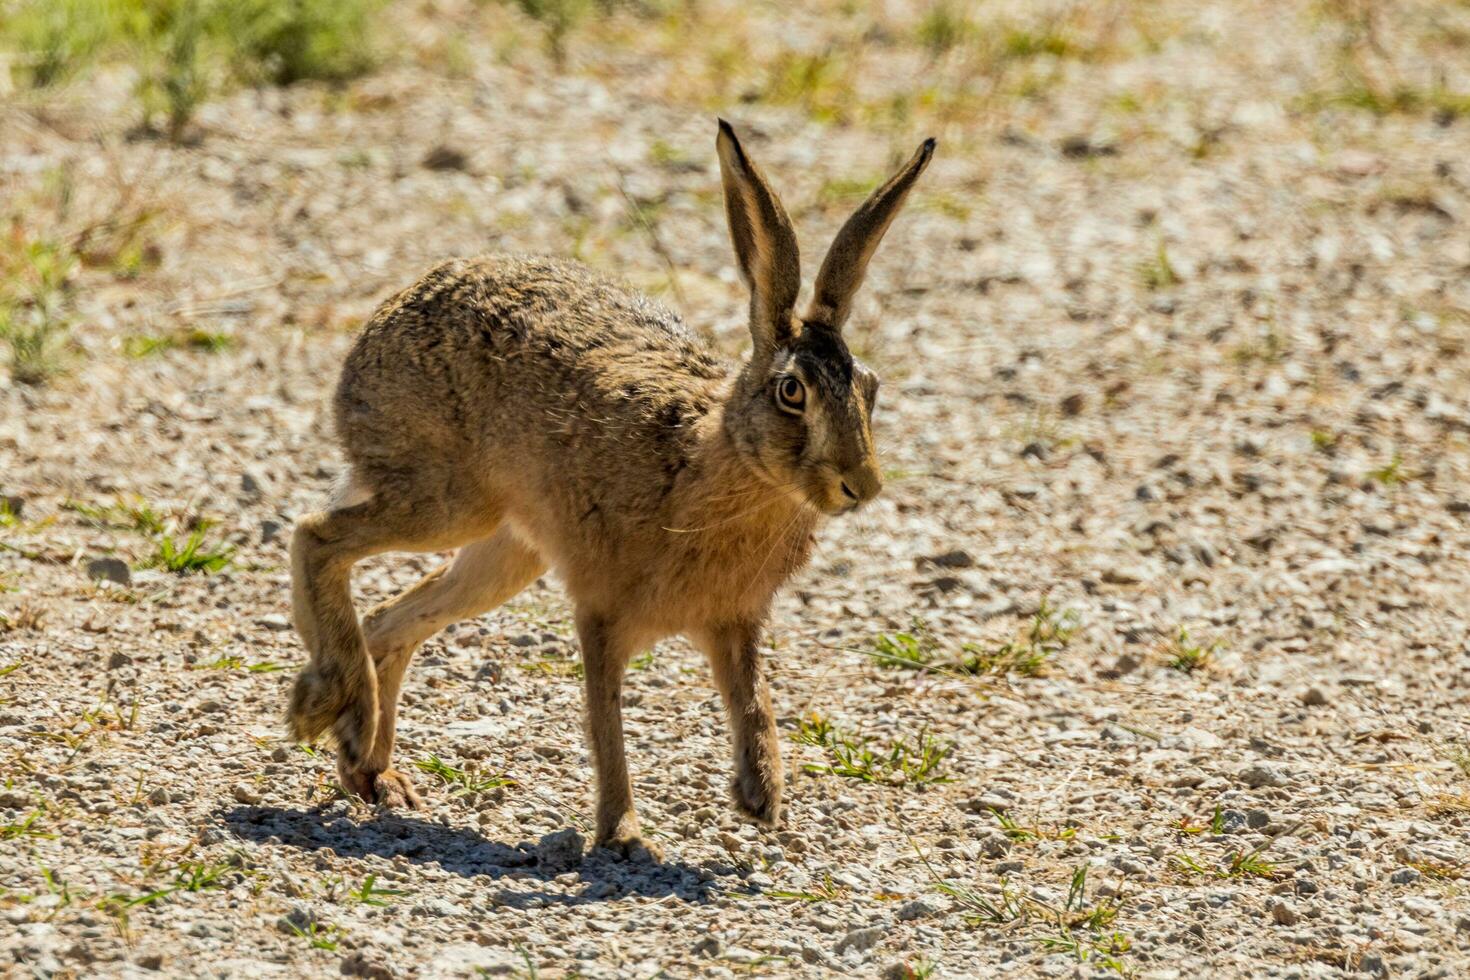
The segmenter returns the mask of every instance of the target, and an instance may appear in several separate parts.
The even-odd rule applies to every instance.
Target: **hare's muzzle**
[[[839,479],[838,491],[841,499],[841,512],[848,512],[861,506],[876,497],[882,491],[882,478],[876,467],[868,465],[848,469]]]

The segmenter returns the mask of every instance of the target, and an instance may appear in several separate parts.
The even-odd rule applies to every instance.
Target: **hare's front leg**
[[[716,684],[724,699],[732,730],[735,770],[731,785],[733,800],[738,810],[763,824],[772,825],[779,819],[783,779],[778,736],[767,684],[761,666],[759,647],[760,626],[754,622],[723,626],[695,636],[710,661]]]
[[[585,715],[586,730],[597,780],[596,843],[630,859],[657,862],[661,857],[659,847],[642,839],[632,797],[632,786],[626,763],[621,714],[621,693],[626,665],[632,650],[627,638],[620,634],[616,624],[601,616],[578,611],[577,626],[582,648],[586,698]]]

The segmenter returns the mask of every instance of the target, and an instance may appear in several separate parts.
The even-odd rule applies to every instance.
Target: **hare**
[[[750,302],[751,354],[739,369],[728,368],[669,311],[569,261],[503,256],[445,262],[377,310],[346,359],[334,399],[336,429],[349,464],[345,482],[326,510],[302,517],[291,542],[294,621],[311,659],[295,681],[287,716],[291,735],[302,742],[331,734],[343,786],[374,803],[419,806],[411,781],[391,767],[399,689],[414,648],[451,622],[477,616],[499,605],[553,567],[571,594],[584,665],[586,730],[597,781],[596,844],[642,860],[658,860],[657,848],[641,838],[624,751],[620,706],[623,674],[630,657],[664,636],[686,634],[707,656],[733,728],[733,802],[740,812],[768,826],[779,819],[783,779],[777,732],[759,649],[774,592],[807,558],[819,519],[848,512],[877,496],[882,484],[869,424],[879,380],[850,354],[841,333],[871,256],[935,150],[932,138],[843,225],[821,267],[805,314],[795,313],[800,281],[797,241],[783,206],[726,121],[719,120],[717,142],[729,231]],[[459,549],[453,560],[358,621],[350,596],[353,563],[377,552]]]

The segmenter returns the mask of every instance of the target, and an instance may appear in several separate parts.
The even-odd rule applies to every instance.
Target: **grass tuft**
[[[12,840],[25,838],[36,839],[55,839],[56,835],[45,831],[37,825],[41,815],[40,810],[32,812],[17,822],[0,826],[0,840]]]
[[[812,904],[846,899],[849,895],[849,889],[834,883],[830,874],[826,874],[822,882],[805,891],[773,890],[766,892],[768,897],[786,901],[794,901]]]
[[[889,976],[895,975],[901,980],[928,980],[934,976],[938,965],[924,955],[918,955],[911,960],[897,964],[897,970],[889,969]]]
[[[1069,644],[1079,625],[1075,611],[1056,609],[1044,597],[1022,636],[995,649],[985,649],[976,644],[965,644],[959,667],[966,673],[978,675],[997,675],[1016,674],[1029,677],[1044,676],[1053,658]]]
[[[58,84],[80,72],[111,33],[111,25],[103,4],[96,0],[33,0],[18,5],[9,15],[3,27],[4,38],[19,54],[11,72],[17,82],[32,88],[42,88]]]
[[[1193,642],[1186,628],[1180,625],[1176,636],[1165,646],[1165,654],[1168,658],[1168,667],[1186,673],[1194,673],[1208,668],[1221,644],[1218,640],[1207,644]]]
[[[875,750],[868,736],[852,736],[842,732],[819,714],[799,721],[795,741],[822,748],[829,758],[826,763],[807,763],[803,769],[809,773],[850,778],[869,783],[922,786],[950,782],[950,778],[940,771],[953,749],[952,744],[939,742],[926,729],[892,744],[887,751]]]
[[[181,544],[169,535],[158,536],[154,554],[144,562],[144,567],[160,567],[172,572],[183,574],[199,572],[208,573],[217,572],[229,565],[233,551],[232,547],[207,548],[204,543],[207,527],[201,526],[192,531]]]
[[[1043,676],[1051,659],[1069,644],[1078,626],[1077,614],[1068,610],[1059,610],[1044,597],[1020,636],[993,649],[973,642],[962,644],[958,656],[945,654],[945,645],[922,620],[915,619],[908,631],[878,634],[873,641],[873,650],[855,649],[886,667],[963,676],[1013,674],[1030,677]]]
[[[344,81],[367,73],[375,67],[380,57],[372,24],[387,0],[238,0],[225,6],[225,23],[238,31],[237,70],[247,77],[256,75],[279,86],[305,81]]]
[[[1207,832],[1213,835],[1219,835],[1224,833],[1225,823],[1222,807],[1217,803],[1213,811],[1209,825],[1198,825],[1191,823],[1188,817],[1181,817],[1175,828],[1179,833],[1194,834],[1202,834]]]
[[[1443,759],[1452,763],[1460,772],[1463,777],[1470,778],[1470,742],[1449,742],[1442,746],[1440,754]]]
[[[1399,455],[1395,454],[1388,463],[1371,470],[1366,474],[1369,479],[1386,487],[1395,487],[1410,480],[1410,475],[1404,468],[1403,461]]]
[[[1171,261],[1164,239],[1160,235],[1153,255],[1148,259],[1140,262],[1137,268],[1140,281],[1148,291],[1160,291],[1170,289],[1178,285],[1182,280]]]
[[[369,873],[358,888],[349,892],[347,897],[354,903],[377,907],[387,907],[393,899],[407,895],[406,891],[388,888],[381,888],[376,885],[377,876]]]
[[[163,534],[167,526],[166,518],[140,497],[134,497],[128,500],[119,497],[112,504],[96,505],[70,499],[63,501],[61,508],[77,514],[93,527],[101,529],[109,528],[131,530],[152,536]]]
[[[1259,849],[1247,852],[1230,852],[1220,865],[1213,867],[1207,866],[1190,854],[1181,852],[1172,856],[1176,870],[1191,876],[1203,876],[1219,879],[1250,878],[1276,879],[1282,875],[1274,863],[1261,857],[1261,853]]]
[[[969,40],[975,30],[965,5],[946,0],[938,0],[929,7],[915,29],[917,40],[931,55],[937,57]]]
[[[201,104],[239,84],[290,84],[306,80],[341,81],[366,73],[378,63],[379,53],[373,25],[386,0],[34,0],[26,0],[12,20],[0,25],[1,38],[18,50],[21,80],[34,87],[50,86],[100,63],[126,63],[135,70],[134,96],[141,110],[144,129],[152,129],[161,118],[163,131],[174,141],[182,140]]]
[[[182,330],[167,334],[155,335],[136,334],[123,338],[122,350],[127,357],[139,359],[162,354],[168,351],[180,349],[210,354],[220,353],[231,349],[235,343],[234,338],[228,334],[195,328]]]
[[[14,243],[13,251],[0,252],[0,340],[9,350],[9,367],[12,378],[19,384],[42,385],[61,370],[61,350],[71,332],[70,289],[69,280],[77,265],[76,256],[64,245],[41,240]]]
[[[334,952],[338,950],[342,930],[334,925],[321,925],[315,922],[308,922],[304,928],[289,920],[285,920],[287,925],[294,934],[306,940],[310,948]]]
[[[1081,53],[1079,48],[1060,31],[1051,27],[1043,27],[1037,30],[1014,28],[1005,34],[1003,42],[1003,50],[1007,58],[1018,60],[1030,59],[1042,56],[1065,58],[1075,56]]]
[[[1089,963],[1122,976],[1131,976],[1131,969],[1122,958],[1131,947],[1131,941],[1114,927],[1122,905],[1116,896],[1089,903],[1087,896],[1088,867],[1084,864],[1074,869],[1064,904],[1058,905],[1028,896],[1011,886],[1007,878],[1000,879],[998,893],[988,895],[964,885],[941,881],[920,851],[920,855],[934,880],[934,888],[955,900],[965,921],[972,926],[1000,926],[1021,927],[1036,924],[1042,929],[1021,938],[1045,951],[1069,954],[1079,962]]]
[[[1002,811],[991,809],[991,813],[996,820],[1002,833],[1015,842],[1040,841],[1069,841],[1074,839],[1078,832],[1076,827],[1063,827],[1059,826],[1043,827],[1039,824],[1022,825],[1012,817]]]
[[[416,760],[414,764],[419,770],[439,778],[445,785],[453,787],[451,795],[455,797],[486,792],[499,787],[515,785],[515,780],[502,776],[489,776],[452,766],[432,754],[422,760]]]
[[[883,665],[900,669],[920,669],[932,662],[938,645],[933,635],[922,622],[916,620],[911,632],[900,632],[892,634],[881,634],[875,639],[876,659]]]
[[[564,66],[567,59],[567,42],[572,32],[585,18],[592,8],[592,0],[513,0],[514,5],[530,18],[538,22],[544,30],[547,48],[557,66]]]
[[[126,938],[129,930],[129,913],[136,908],[145,907],[165,901],[180,892],[200,892],[227,888],[259,876],[259,872],[250,869],[248,858],[237,851],[220,861],[184,861],[167,869],[172,875],[172,880],[162,886],[135,896],[119,893],[104,897],[95,905],[98,910],[111,917],[119,933]],[[154,867],[148,867],[149,877],[157,873]]]
[[[243,669],[251,673],[266,673],[277,672],[288,669],[287,665],[267,661],[248,664],[239,655],[223,655],[215,660],[207,663],[190,665],[189,670],[238,670]]]

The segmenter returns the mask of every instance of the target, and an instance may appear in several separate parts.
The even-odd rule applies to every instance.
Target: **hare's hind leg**
[[[731,790],[736,809],[767,826],[779,820],[783,779],[778,736],[767,684],[761,669],[759,646],[760,627],[756,624],[733,624],[702,632],[693,637],[704,650],[711,664],[715,682],[724,700],[732,729],[735,769]]]
[[[287,715],[290,732],[298,740],[311,741],[330,731],[342,756],[355,766],[367,757],[375,742],[378,707],[377,677],[351,600],[351,568],[360,559],[389,550],[430,550],[453,547],[487,534],[498,522],[498,515],[487,514],[484,505],[459,510],[440,497],[413,494],[417,482],[385,474],[363,485],[372,489],[327,511],[309,514],[298,521],[291,546],[294,619],[312,658],[296,679]]]
[[[546,570],[546,562],[504,525],[491,537],[464,546],[450,563],[442,565],[404,593],[378,604],[365,618],[364,630],[377,675],[378,718],[374,746],[365,759],[355,764],[341,756],[338,767],[343,786],[367,799],[390,806],[419,806],[419,799],[408,777],[391,768],[399,695],[403,678],[416,647],[448,624],[480,615],[510,599]]]
[[[372,745],[376,700],[376,677],[367,656],[362,634],[351,600],[351,568],[356,561],[392,546],[388,540],[375,538],[370,524],[361,520],[361,506],[310,514],[298,521],[291,545],[294,620],[310,655],[310,663],[296,676],[287,715],[291,736],[299,741],[311,742],[330,730],[344,756],[360,756]]]

